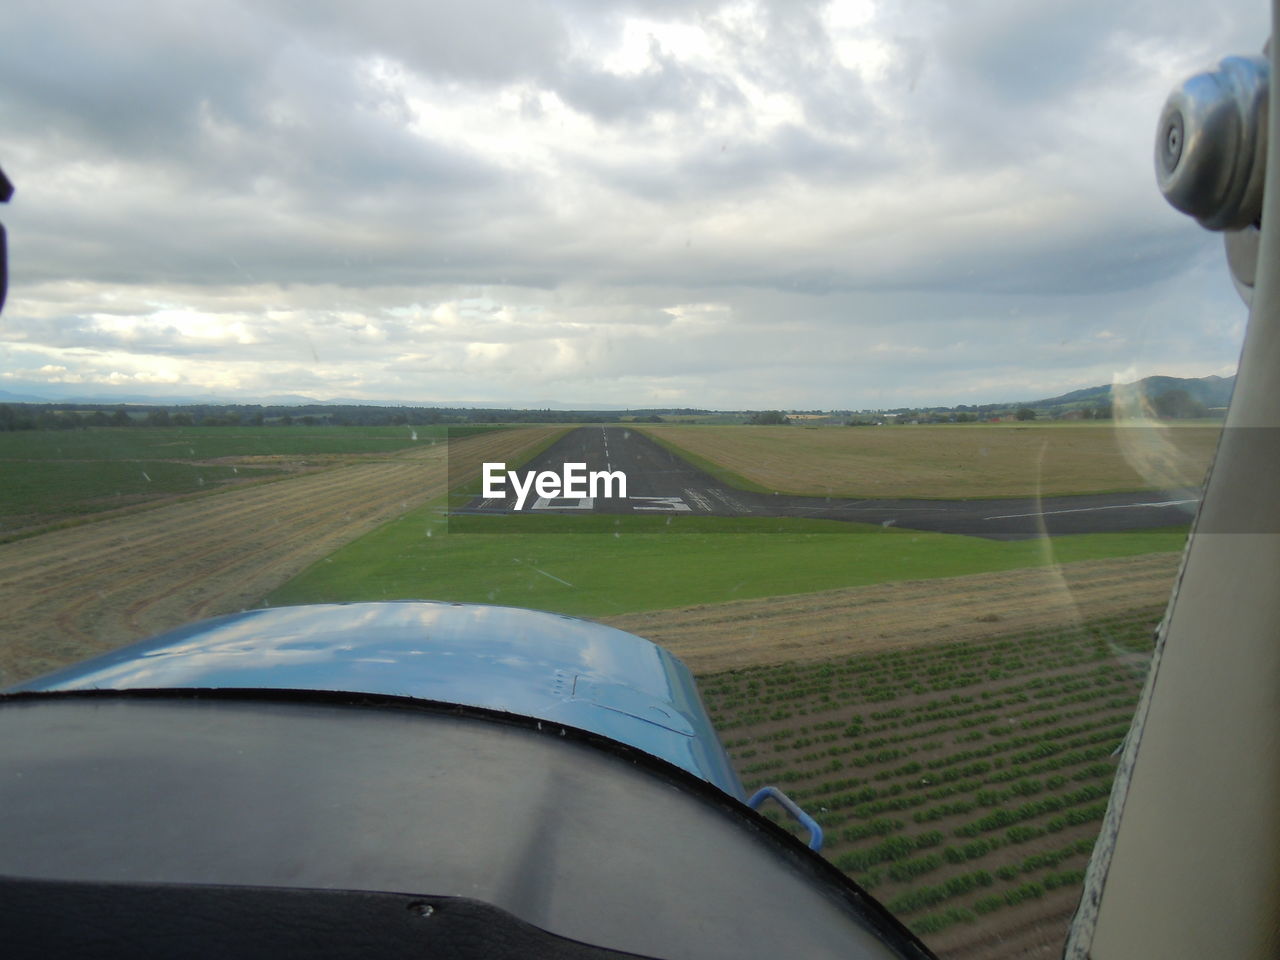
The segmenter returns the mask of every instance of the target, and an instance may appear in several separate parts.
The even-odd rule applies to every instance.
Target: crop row
[[[826,745],[826,754],[836,755],[880,749],[957,731],[970,731],[954,738],[956,742],[981,740],[988,736],[1003,736],[1006,728],[990,728],[986,731],[974,730],[1000,720],[1018,722],[1023,730],[1075,718],[1091,716],[1104,710],[1133,709],[1138,694],[1117,697],[1107,690],[1100,690],[1088,700],[1079,699],[1079,695],[1069,704],[1057,703],[1038,705],[1018,710],[997,711],[1013,704],[1025,703],[1025,699],[1017,696],[991,704],[948,710],[948,718],[930,727],[845,744],[844,739],[913,726],[914,718],[880,724],[876,727],[861,727],[861,717],[852,717],[845,727],[844,737],[835,733],[811,733],[805,726],[799,733],[783,732],[766,733],[755,740],[748,737],[733,741],[735,748],[772,742],[773,754]],[[1088,702],[1087,707],[1054,714],[1050,711]]]
[[[1044,834],[1044,830],[1040,829],[1034,835],[1021,839],[1014,837],[1001,838],[997,837],[980,838],[958,846],[948,846],[939,851],[929,853],[923,856],[897,860],[886,871],[877,871],[871,882],[878,884],[884,877],[899,882],[906,882],[949,864],[956,865],[983,858],[1006,846],[1016,845]],[[1026,874],[1055,867],[1065,860],[1082,853],[1090,853],[1095,839],[1086,837],[1055,850],[1027,856],[1019,864],[1007,864],[995,869],[995,875],[1004,880],[1014,880],[1019,874]],[[858,880],[864,883],[865,875]]]
[[[954,831],[956,836],[972,837],[985,832],[989,832],[1060,811],[1067,807],[1076,806],[1109,794],[1110,784],[1088,784],[1078,789],[1059,796],[1052,796],[1026,802],[1013,809],[998,809]]]
[[[874,801],[899,797],[907,793],[919,793],[920,798],[907,805],[913,807],[929,800],[941,800],[951,796],[974,793],[986,786],[1055,770],[1081,763],[1091,763],[1069,777],[1075,781],[1110,778],[1113,768],[1110,763],[1096,761],[1112,753],[1118,738],[1112,737],[1100,745],[1081,750],[1068,750],[1037,763],[1009,769],[994,769],[991,761],[978,761],[943,771],[940,784],[925,790],[930,785],[918,780],[912,782],[877,787],[858,777],[827,781],[811,788],[790,791],[796,801],[820,806],[826,812],[853,807],[861,807]],[[1055,776],[1044,780],[1044,788],[1052,790],[1065,785],[1065,779]],[[939,818],[921,811],[917,823]],[[957,809],[953,813],[968,812]]]
[[[970,730],[965,739],[978,739],[974,729],[1002,718],[1011,719],[1082,703],[1090,703],[1107,698],[1097,709],[1131,709],[1137,702],[1137,691],[1116,698],[1113,690],[1095,687],[1085,694],[1075,693],[1067,695],[1052,703],[1033,704],[1022,709],[1007,709],[1030,702],[1025,694],[1015,692],[1002,699],[952,706],[925,714],[866,726],[863,717],[857,714],[802,726],[794,730],[785,728],[727,740],[725,746],[742,760],[752,755],[742,749],[772,744],[773,752],[785,752],[823,744],[841,744],[842,740],[873,737],[850,745],[854,750],[868,750],[931,736],[938,736],[958,730]],[[873,735],[897,729],[908,729],[929,721],[936,721],[934,725],[911,733],[877,737]],[[1066,714],[1070,716],[1085,714],[1081,711]]]
[[[994,641],[951,644],[944,650],[887,651],[876,654],[856,656],[806,667],[792,664],[754,667],[710,678],[704,686],[704,695],[727,696],[745,691],[758,694],[764,689],[800,684],[875,687],[892,683],[907,684],[944,678],[963,671],[986,680],[992,670],[1013,674],[1033,668],[1042,671],[1046,661],[1057,661],[1069,666],[1108,660],[1113,656],[1112,637],[1102,639],[1095,635],[1050,633],[1026,635]],[[1143,617],[1141,630],[1145,639],[1148,629]]]
[[[851,702],[878,703],[891,702],[903,696],[920,695],[963,689],[993,679],[990,675],[965,675],[948,684],[927,687],[918,683],[873,686],[868,684],[833,685],[829,683],[783,686],[767,694],[751,687],[745,691],[731,694],[714,702],[718,712],[726,717],[737,711],[744,714],[733,718],[739,722],[759,722],[773,715],[768,711],[774,706],[808,700],[815,711],[836,710]],[[1103,668],[1103,672],[1093,680],[1096,685],[1120,682],[1133,682],[1134,678],[1112,673],[1110,668]],[[1057,690],[1041,687],[1037,696],[1048,697],[1084,690],[1086,685],[1080,685],[1072,690]],[[1035,670],[1027,669],[1028,674],[1049,669],[1050,665],[1040,664]],[[1058,664],[1052,667],[1062,669]]]
[[[716,723],[736,728],[728,745],[747,783],[779,782],[826,827],[831,861],[884,899],[891,910],[909,915],[911,928],[925,934],[1042,897],[1048,892],[1080,881],[1082,860],[1092,846],[1097,823],[1104,815],[1115,764],[1110,756],[1127,733],[1140,685],[1139,670],[1116,660],[1117,649],[1149,649],[1149,627],[1144,616],[1087,629],[878,654],[823,664],[757,668],[713,677],[703,692]],[[1077,829],[1046,851],[1044,841],[1069,828]]]
[[[1014,906],[1025,900],[1043,896],[1046,892],[1066,886],[1077,884],[1083,880],[1085,873],[1084,869],[1076,869],[1047,874],[1041,881],[1029,881],[1000,894],[985,896],[974,902],[974,911],[978,914],[985,914],[1005,906]]]
[[[789,674],[770,678],[766,690],[755,680],[748,681],[745,689],[735,689],[726,682],[703,693],[727,719],[729,713],[752,707],[746,716],[733,718],[739,721],[759,721],[769,716],[765,709],[773,705],[812,698],[819,699],[818,709],[836,709],[844,702],[859,700],[870,703],[888,702],[903,696],[953,691],[996,679],[991,672],[981,673],[974,672],[955,676],[945,683],[923,684],[907,675],[892,679],[864,675],[855,680],[843,682],[821,681],[804,683]],[[1069,669],[1082,664],[1080,659],[1058,657],[1029,664],[1019,671],[997,670],[998,679]],[[1095,681],[1132,682],[1135,678],[1116,668],[1102,663]],[[1041,677],[1039,685],[1045,696],[1053,695],[1047,685],[1054,677]],[[1106,658],[1104,654],[1082,662],[1094,662]]]
[[[983,746],[956,751],[945,756],[922,762],[914,761],[874,774],[871,779],[879,781],[910,777],[923,786],[940,778],[950,766],[993,758],[997,768],[1003,767],[1006,760],[1017,766],[1047,759],[1063,751],[1064,747],[1058,740],[1093,731],[1104,731],[1086,739],[1093,742],[1123,737],[1128,728],[1127,721],[1122,728],[1117,723],[1119,717],[1110,714],[1087,722],[1040,729],[1021,735],[993,741]],[[749,778],[798,763],[822,762],[822,766],[807,770],[793,770],[792,782],[843,770],[845,762],[839,759],[847,749],[816,752],[787,760],[777,757],[748,764],[742,768],[743,775]],[[851,757],[847,763],[860,769],[906,760],[919,752],[941,748],[941,742],[910,747],[895,747]],[[1033,748],[1008,757],[999,756],[1024,747]],[[1069,742],[1073,747],[1086,745],[1073,739]]]
[[[922,885],[898,895],[888,900],[885,905],[894,914],[906,914],[937,905],[945,900],[964,895],[980,887],[989,887],[995,882],[991,873],[985,870],[978,870],[967,873],[960,874],[939,885]]]
[[[910,924],[912,930],[918,934],[923,935],[938,932],[955,924],[963,922],[974,922],[976,918],[974,912],[963,908],[953,907],[936,914],[931,914],[917,920]]]
[[[918,783],[890,785],[880,789],[866,785],[850,791],[848,780],[834,785],[846,792],[834,794],[816,791],[792,791],[793,798],[807,806],[810,812],[829,832],[852,819],[866,820],[886,813],[914,810],[912,818],[916,823],[926,823],[948,815],[961,815],[975,808],[975,804],[967,800],[956,801],[943,811],[933,807],[923,812],[916,809],[929,800],[950,792],[954,786],[962,793],[980,792],[985,803],[993,805],[1003,802],[1016,794],[981,789],[985,781],[972,779],[959,781],[922,793],[915,793],[921,788]],[[1113,768],[1110,763],[1099,763],[1075,772],[1071,779],[1057,775],[1043,781],[1044,789],[1057,790],[1069,782],[1100,781],[1094,788],[1100,794],[1108,789]],[[870,823],[856,823],[837,835],[847,842],[882,834],[883,821],[871,819]],[[775,780],[784,781],[790,773],[785,771]],[[1066,755],[1066,759],[1078,759],[1079,753]],[[1112,747],[1108,746],[1097,752],[1109,753]],[[978,770],[968,769],[954,772],[974,773]]]
[[[877,864],[907,859],[912,852],[941,844],[944,838],[940,831],[932,831],[914,837],[908,836],[893,836],[870,847],[854,850],[840,855],[834,862],[838,868],[847,872],[864,870]]]
[[[1046,874],[1039,880],[1029,881],[1000,893],[988,894],[977,899],[971,908],[951,907],[944,911],[911,921],[910,926],[918,934],[934,933],[958,923],[972,923],[980,916],[1008,906],[1015,906],[1025,901],[1042,897],[1048,892],[1063,887],[1078,884],[1083,880],[1085,872],[1082,868]],[[890,899],[886,905],[892,912],[906,914],[933,906],[981,887],[989,887],[992,881],[989,873],[980,870],[953,878],[942,885],[919,887]]]

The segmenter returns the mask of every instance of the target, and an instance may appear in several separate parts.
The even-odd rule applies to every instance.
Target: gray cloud
[[[403,0],[357,5],[336,0],[267,0],[261,7],[272,11],[292,35],[318,44],[338,54],[389,56],[432,78],[494,86],[517,80],[539,79],[567,52],[569,41],[563,6],[546,0],[512,3],[502,0],[469,0],[465,3],[431,2]]]
[[[809,406],[973,399],[1046,383],[1077,387],[1136,364],[1145,373],[1229,367],[1238,346],[1240,316],[1216,242],[1164,208],[1150,180],[1150,129],[1171,76],[1229,52],[1257,49],[1266,25],[1252,5],[1003,2],[882,5],[843,25],[825,3],[474,2],[470,3],[214,3],[192,10],[143,0],[113,4],[111,24],[89,3],[20,4],[0,41],[0,157],[19,190],[8,211],[14,296],[0,325],[0,383],[67,377],[215,388],[408,398],[552,396],[580,402]]]

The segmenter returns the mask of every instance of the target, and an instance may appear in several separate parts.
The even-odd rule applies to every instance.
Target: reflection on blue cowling
[[[169,688],[245,688],[317,690],[395,695],[489,708],[578,727],[633,746],[677,765],[741,800],[744,792],[714,731],[687,668],[663,648],[624,631],[566,616],[507,607],[421,601],[313,605],[255,610],[198,622],[15,687],[13,691]]]

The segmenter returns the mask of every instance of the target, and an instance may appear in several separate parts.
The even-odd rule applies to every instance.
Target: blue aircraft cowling
[[[501,606],[424,601],[322,604],[252,610],[197,622],[17,686],[11,692],[188,688],[293,689],[393,695],[493,709],[586,730],[633,746],[702,778],[741,801],[744,791],[714,730],[688,669],[665,649],[633,634],[568,616]]]

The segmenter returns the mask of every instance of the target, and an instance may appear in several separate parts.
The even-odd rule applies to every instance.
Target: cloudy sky
[[[1155,373],[1189,376],[1233,373],[1245,322],[1216,238],[1166,207],[1154,186],[1151,158],[1155,119],[1174,82],[1227,54],[1258,52],[1269,31],[1265,2],[1153,0],[855,0],[716,3],[712,0],[491,0],[342,3],[335,0],[116,0],[112,3],[9,0],[0,39],[0,163],[17,187],[8,209],[11,291],[0,325],[0,389],[19,394],[341,398],[735,408],[852,408],[1025,399]]]

